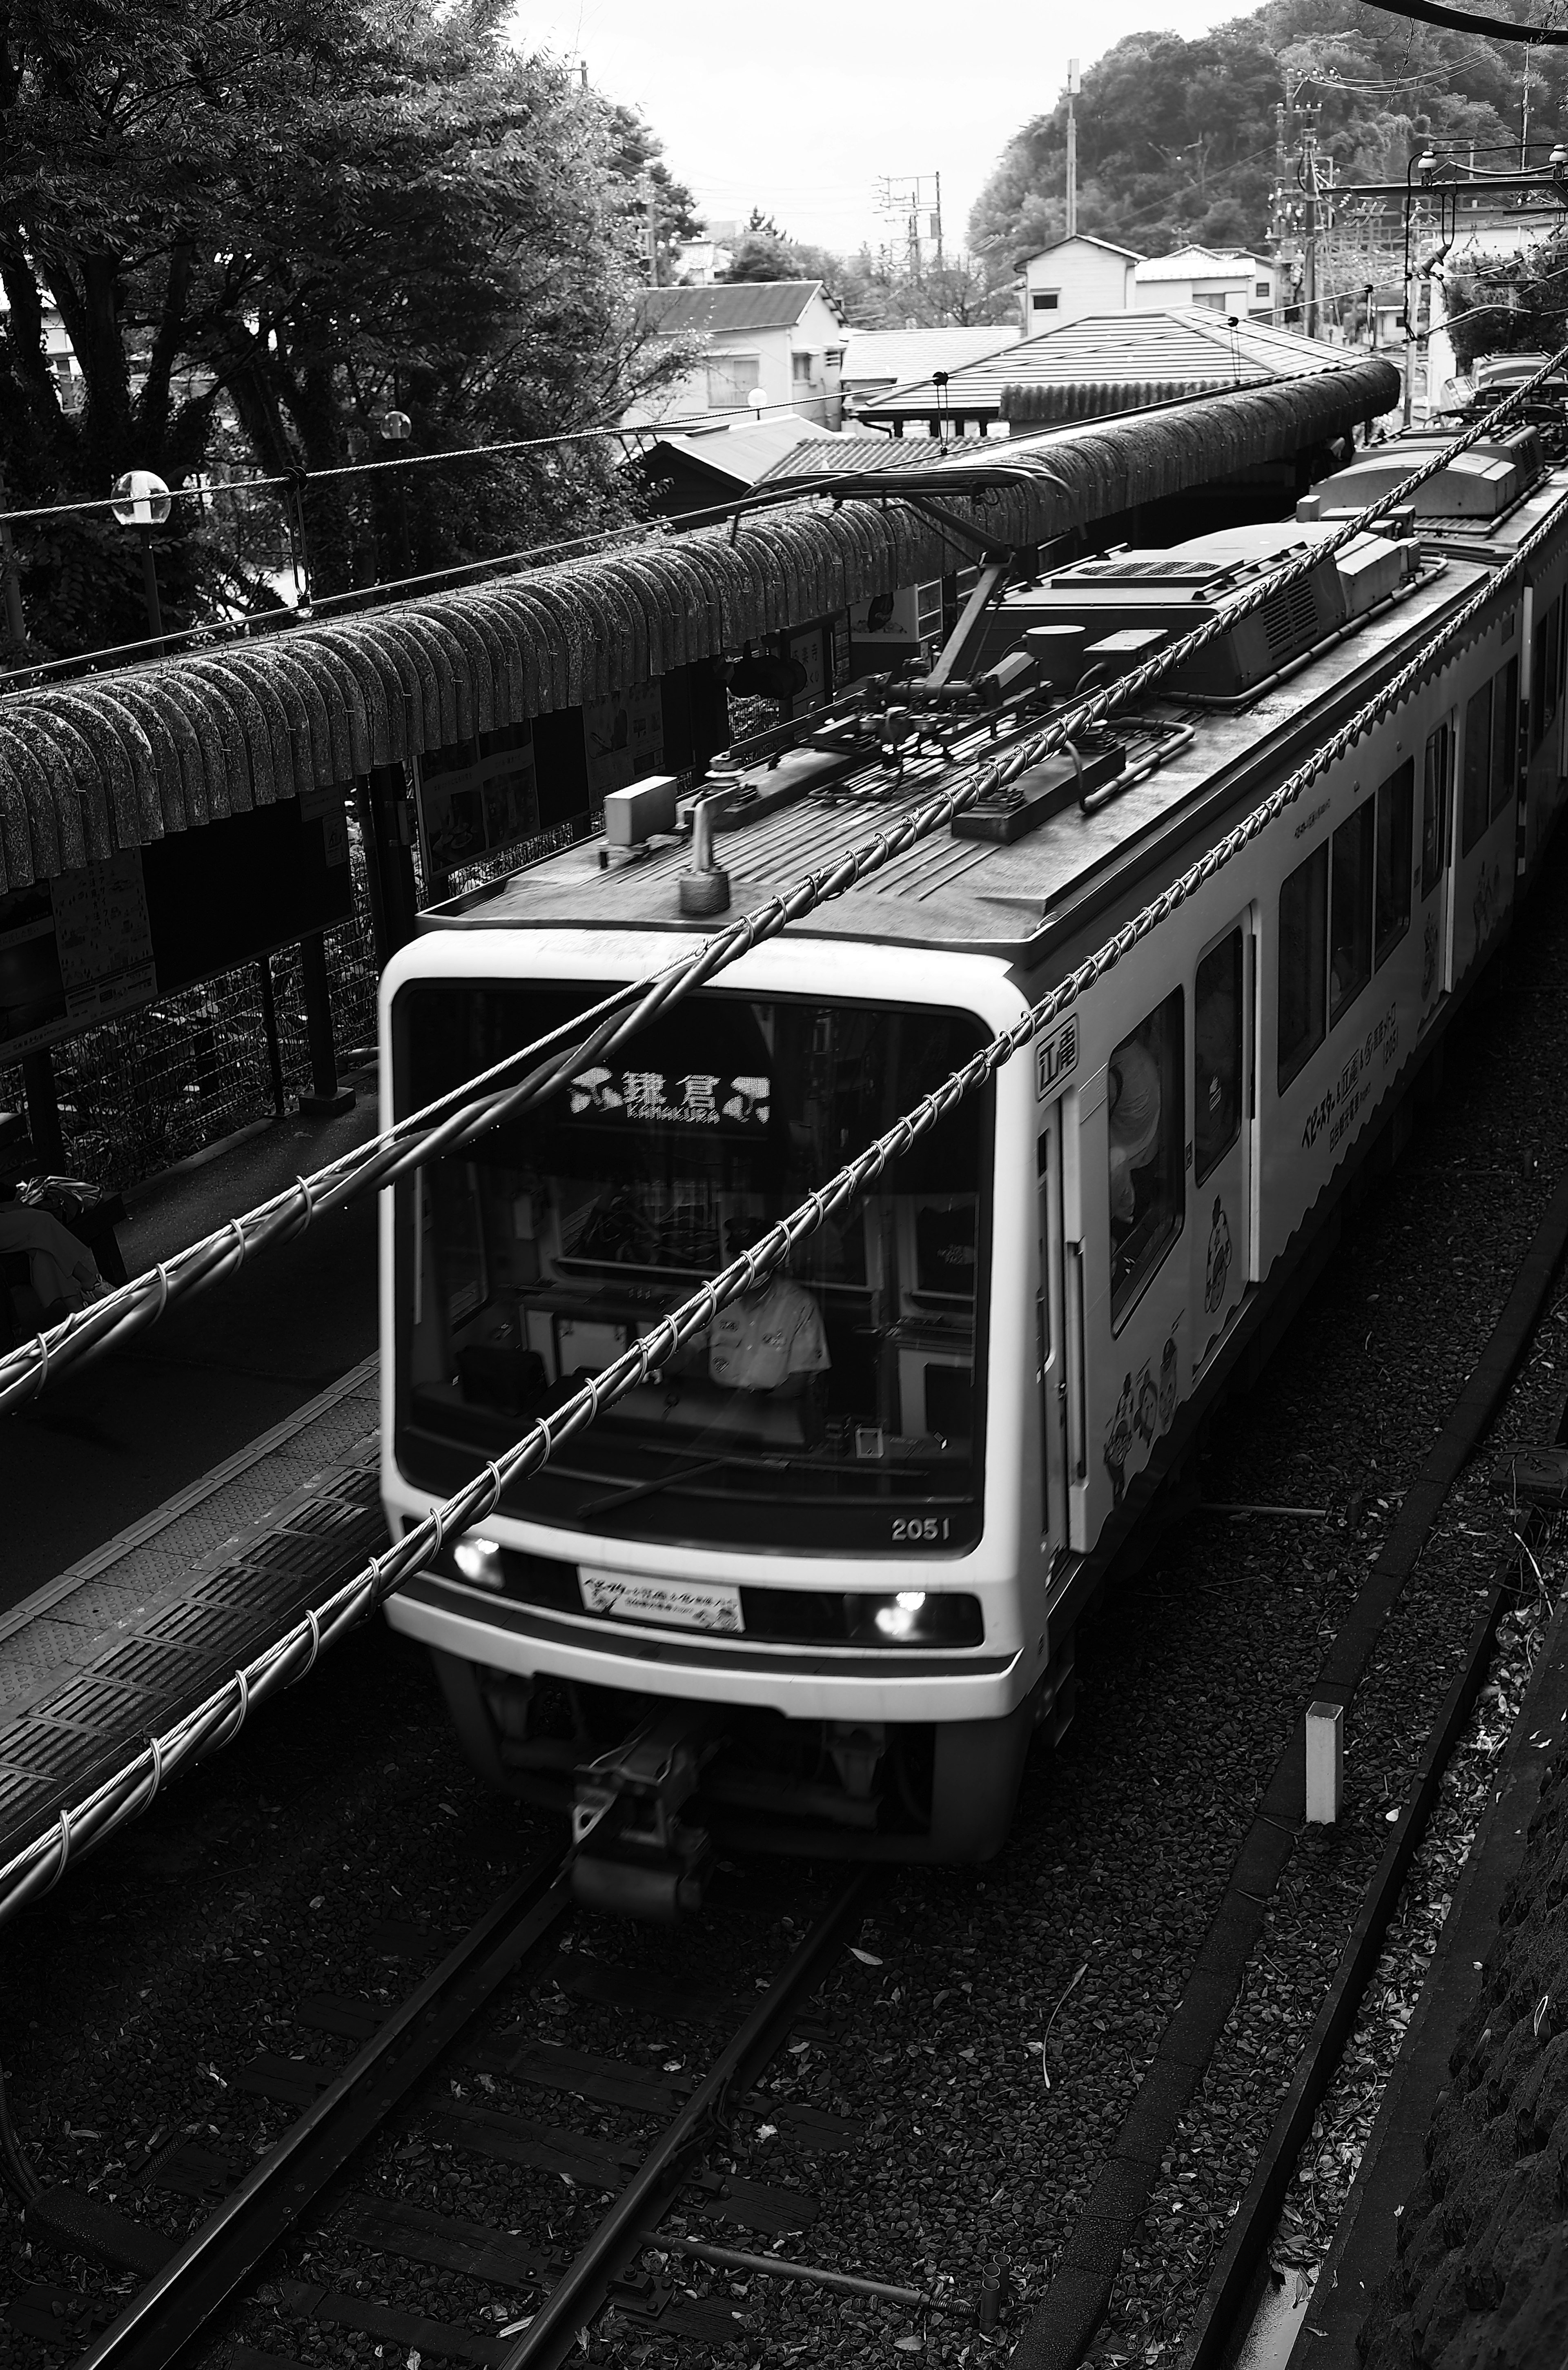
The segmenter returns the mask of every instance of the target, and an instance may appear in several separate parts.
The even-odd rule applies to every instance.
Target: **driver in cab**
[[[710,1382],[726,1389],[777,1393],[781,1397],[800,1397],[807,1391],[811,1378],[828,1370],[830,1361],[820,1311],[813,1294],[778,1270],[719,1313],[708,1335],[708,1372]]]

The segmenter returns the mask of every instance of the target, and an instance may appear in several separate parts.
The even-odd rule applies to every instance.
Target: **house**
[[[673,277],[676,284],[689,286],[709,285],[721,280],[732,266],[736,238],[734,224],[714,224],[708,227],[704,235],[681,244],[674,249]]]
[[[1242,251],[1221,251],[1190,244],[1166,256],[1139,261],[1133,273],[1130,302],[1136,309],[1162,311],[1199,306],[1246,320],[1272,321],[1274,304],[1274,264]]]
[[[44,354],[49,370],[57,382],[62,407],[67,413],[80,410],[86,396],[86,383],[59,312],[52,303],[45,301],[41,307]],[[0,285],[0,318],[10,310],[4,288]]]
[[[746,493],[775,466],[807,444],[819,441],[836,448],[845,440],[834,431],[786,411],[755,418],[750,413],[727,420],[711,420],[679,428],[666,426],[642,431],[634,454],[628,454],[651,489],[652,509],[666,518],[710,511]]]
[[[890,429],[894,437],[1005,437],[1013,427],[1036,427],[1099,417],[1341,366],[1346,349],[1244,319],[1235,326],[1209,306],[1160,311],[1114,311],[1061,326],[950,374],[944,386],[932,380],[905,385],[859,405],[858,419]]]
[[[855,412],[867,400],[890,392],[896,385],[930,377],[936,371],[953,371],[992,356],[1017,341],[1019,331],[1010,325],[995,325],[984,328],[959,327],[886,331],[853,330],[847,338],[841,380],[847,414]]]
[[[751,411],[764,415],[789,411],[836,429],[841,414],[841,374],[847,332],[844,316],[819,280],[657,288],[641,292],[638,300],[638,329],[656,343],[696,343],[702,358],[673,385],[656,391],[628,415],[627,425],[705,419]]]
[[[1133,270],[1143,259],[1134,251],[1092,236],[1077,235],[1057,240],[1020,259],[1020,293],[1022,333],[1027,336],[1090,316],[1131,307]]]

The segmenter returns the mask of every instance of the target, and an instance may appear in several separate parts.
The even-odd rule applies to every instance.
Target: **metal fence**
[[[118,1191],[156,1173],[257,1121],[282,1113],[312,1084],[298,947],[289,946],[55,1044],[52,1050],[66,1170]],[[324,935],[339,1066],[351,1068],[371,1057],[376,1042],[377,972],[365,862],[356,818],[350,817],[353,915]],[[595,813],[496,850],[448,878],[446,896],[497,879],[589,834],[600,823]],[[0,1111],[25,1109],[22,1071],[0,1066]],[[421,906],[429,902],[417,847],[414,852],[416,894]],[[275,1038],[268,1032],[265,982],[270,976]]]
[[[311,1083],[298,948],[290,946],[57,1043],[52,1048],[65,1169],[121,1190],[179,1161],[259,1119],[277,1113]],[[356,841],[352,847],[354,915],[325,934],[329,976],[339,1060],[375,1044],[376,975],[363,859]],[[21,1069],[0,1069],[0,1109],[25,1108]],[[270,973],[276,1030],[276,1060],[266,1022],[264,973]]]

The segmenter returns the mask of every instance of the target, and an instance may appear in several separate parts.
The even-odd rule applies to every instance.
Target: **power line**
[[[226,479],[210,484],[187,484],[166,489],[170,500],[204,502],[220,497],[281,489],[298,493],[312,485],[393,471],[444,466],[451,463],[510,455],[588,442],[622,441],[678,427],[688,428],[709,425],[727,415],[709,411],[678,422],[663,420],[630,425],[605,426],[472,447],[458,446],[372,461]],[[83,515],[114,509],[130,499],[124,495],[110,495],[0,512],[0,523],[15,526],[67,515]],[[793,403],[781,402],[757,407],[755,414],[793,411]]]
[[[309,1673],[322,1650],[353,1628],[455,1537],[494,1512],[507,1486],[542,1469],[558,1450],[713,1323],[720,1311],[775,1272],[794,1248],[861,1194],[963,1099],[988,1085],[997,1073],[1303,796],[1340,756],[1368,733],[1494,600],[1498,585],[1518,575],[1557,530],[1556,520],[1544,520],[1400,671],[1254,811],[1008,1030],[1000,1032],[726,1268],[720,1271],[428,1515],[420,1521],[169,1730],[153,1737],[81,1802],[62,1811],[57,1825],[0,1867],[0,1924],[53,1887],[72,1862],[150,1807],[167,1776],[237,1737],[250,1710]],[[1449,454],[1474,440],[1477,430],[1456,441]],[[1568,361],[1565,346],[1547,367]]]
[[[591,554],[612,544],[730,517],[738,512],[807,499],[810,489],[795,486],[746,493],[741,498],[594,530],[580,536],[448,565],[409,577],[388,579],[290,605],[202,621],[182,628],[35,663],[26,662],[0,677],[0,697],[28,691],[68,674],[92,672],[107,663],[178,653],[179,645],[220,648],[234,640],[255,639],[375,601],[438,591],[472,578],[519,571],[526,565],[572,554]],[[671,418],[599,433],[636,446],[639,454],[671,435],[711,433],[770,415],[795,413],[794,404],[778,402],[736,415],[706,413],[691,418]],[[0,531],[7,530],[15,521],[53,514],[34,512],[0,514]],[[104,507],[96,503],[60,506],[62,511]],[[181,494],[203,489],[179,489]]]
[[[548,1098],[575,1073],[705,984],[721,970],[867,878],[974,804],[1103,723],[1244,618],[1312,571],[1466,450],[1494,431],[1568,356],[1567,345],[1541,369],[1358,515],[1268,573],[1188,635],[1164,646],[1124,675],[1070,704],[1044,726],[945,791],[715,934],[692,953],[613,994],[594,1008],[259,1206],[0,1358],[0,1412],[35,1398],[56,1376],[156,1321],[169,1304],[236,1272],[252,1252],[294,1237],[319,1214],[383,1187]]]

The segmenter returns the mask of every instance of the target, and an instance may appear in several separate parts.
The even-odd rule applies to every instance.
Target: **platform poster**
[[[0,897],[0,1062],[14,1061],[60,1039],[145,1004],[158,992],[141,851],[133,849]]]
[[[663,758],[663,708],[661,685],[655,679],[604,699],[585,702],[582,710],[583,738],[591,807],[597,810],[608,791],[624,788],[662,768]]]
[[[539,827],[532,732],[527,721],[424,754],[417,767],[416,798],[427,877],[443,877],[532,835]]]

